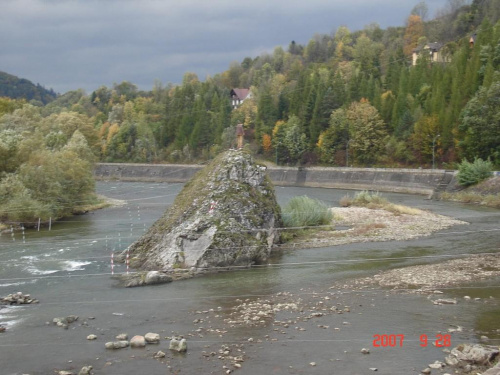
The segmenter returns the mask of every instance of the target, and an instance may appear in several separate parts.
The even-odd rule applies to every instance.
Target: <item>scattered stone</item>
[[[146,274],[145,280],[145,284],[147,285],[151,285],[168,283],[172,281],[172,277],[162,272],[158,271],[151,271]]]
[[[466,367],[464,366],[470,365],[489,366],[492,362],[499,354],[499,348],[497,347],[478,344],[461,344],[451,350],[450,355],[445,358],[446,363],[451,366]]]
[[[433,364],[429,364],[429,368],[434,369],[440,369],[444,367],[445,367],[445,363],[439,361],[435,361]]]
[[[486,371],[481,374],[483,375],[500,375],[500,362],[499,362],[492,368],[491,368]]]
[[[488,337],[484,335],[480,337],[480,340],[484,342],[485,342],[489,341],[489,337]]]
[[[434,300],[433,303],[435,305],[453,304],[457,304],[458,303],[456,299],[436,299],[438,300]]]
[[[133,337],[132,338],[130,341],[130,347],[133,348],[142,348],[146,346],[146,342],[145,337],[140,335],[137,335]]]
[[[431,374],[431,369],[429,368],[427,368],[421,371],[421,373],[425,375],[427,375]]]
[[[0,326],[0,333],[3,332],[7,331],[6,330],[6,327],[1,325]]]
[[[64,371],[60,371],[59,370],[58,375],[74,375],[71,371],[67,371],[63,370]]]
[[[163,351],[159,351],[154,354],[154,358],[165,358],[166,356],[166,355]]]
[[[31,298],[32,297],[28,294],[24,295],[21,291],[16,293],[10,294],[7,296],[0,299],[0,303],[11,305],[15,305],[15,304],[19,305],[28,304],[34,304],[39,303],[39,301],[35,299]]]
[[[149,344],[158,344],[160,341],[160,335],[156,333],[147,333],[145,336],[145,341]]]
[[[463,327],[459,326],[456,326],[456,328],[450,328],[449,327],[448,332],[452,333],[457,332],[463,332]]]
[[[94,334],[89,335],[87,336],[87,340],[96,340],[97,338],[98,337]]]
[[[54,318],[53,320],[53,324],[68,330],[69,324],[76,322],[79,318],[79,317],[75,315],[71,315],[66,317],[62,317]]]
[[[105,343],[105,348],[108,349],[120,349],[125,348],[129,346],[129,342],[125,340],[120,341],[110,342]]]
[[[378,368],[369,368],[369,370],[374,371],[374,372],[378,371]]]
[[[179,352],[186,352],[187,350],[187,343],[186,339],[183,338],[179,340],[179,338],[175,338],[175,337],[171,339],[169,346],[169,350],[171,350]]]
[[[370,350],[366,348],[362,348],[361,351],[362,354],[369,354],[370,352]]]
[[[316,362],[310,362],[310,366],[316,367],[314,366],[316,366]]]
[[[131,274],[125,275],[121,275],[120,279],[122,284],[127,288],[134,287],[163,284],[173,281],[173,277],[165,272],[157,271],[144,271],[140,272],[136,272]]]
[[[124,333],[122,333],[116,336],[117,341],[118,340],[121,341],[128,340],[128,334]]]
[[[471,297],[469,296],[464,296],[463,298],[466,300],[471,300]]]
[[[79,375],[92,375],[92,371],[93,367],[91,366],[84,366],[80,371],[78,374]]]

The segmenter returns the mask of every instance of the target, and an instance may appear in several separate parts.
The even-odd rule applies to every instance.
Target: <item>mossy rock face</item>
[[[280,238],[277,229],[282,225],[280,208],[276,201],[274,189],[266,173],[266,167],[256,164],[250,154],[240,150],[231,150],[220,155],[190,180],[178,195],[173,204],[142,238],[130,246],[131,264],[134,268],[164,270],[183,268],[196,269],[236,266],[247,266],[264,262],[268,259],[273,245]]]

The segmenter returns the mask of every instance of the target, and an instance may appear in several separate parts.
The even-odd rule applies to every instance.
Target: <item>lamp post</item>
[[[434,136],[432,140],[432,169],[435,169],[435,143],[438,137],[440,137],[440,134],[438,134]]]
[[[346,144],[346,167],[349,167],[349,144],[351,140],[349,139]]]
[[[276,150],[275,148],[276,153],[275,157],[276,159],[276,163],[277,167],[279,165],[278,158],[278,148],[280,144],[280,142],[277,142],[276,145]]]

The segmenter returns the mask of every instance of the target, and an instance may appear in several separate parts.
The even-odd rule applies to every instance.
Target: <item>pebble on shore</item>
[[[13,305],[15,304],[19,305],[28,304],[35,304],[39,303],[39,301],[33,298],[32,299],[30,294],[25,294],[25,295],[21,292],[16,292],[18,293],[9,294],[8,296],[4,297],[0,300],[0,303]]]

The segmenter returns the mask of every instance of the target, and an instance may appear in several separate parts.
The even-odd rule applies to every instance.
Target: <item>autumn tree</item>
[[[403,51],[406,56],[411,56],[414,49],[418,46],[418,39],[424,35],[424,30],[423,23],[421,17],[415,14],[411,14],[408,19],[406,28],[404,36],[404,44]]]
[[[321,133],[317,144],[320,154],[321,161],[331,165],[345,165],[346,161],[346,153],[348,150],[348,143],[350,139],[349,128],[349,123],[344,109],[338,109],[331,113],[329,123],[329,127]]]
[[[366,99],[359,102],[355,102],[350,105],[346,112],[346,116],[349,123],[349,132],[350,138],[349,145],[349,149],[352,153],[355,161],[361,164],[367,165],[375,163],[379,159],[383,152],[384,148],[384,142],[387,136],[387,131],[386,126],[376,108],[371,105]]]
[[[264,152],[268,153],[271,151],[272,147],[272,139],[270,135],[268,134],[264,134],[262,137],[262,147],[264,151]]]
[[[440,153],[441,136],[439,126],[439,119],[435,114],[430,116],[424,116],[415,123],[412,138],[412,147],[417,158],[421,162],[430,162],[432,157],[433,152],[436,153]]]

